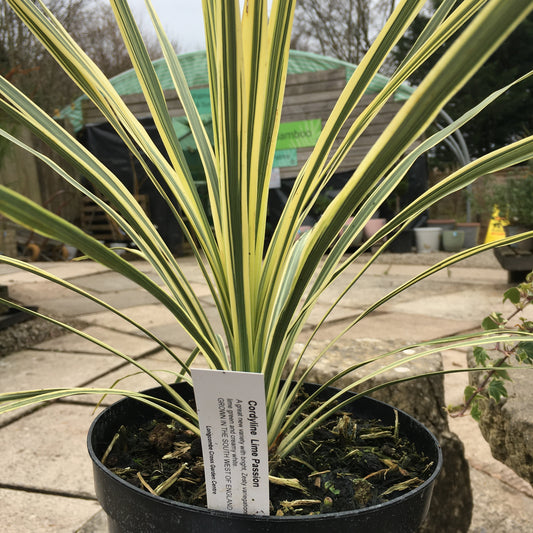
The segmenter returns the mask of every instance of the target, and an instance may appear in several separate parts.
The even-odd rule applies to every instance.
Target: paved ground
[[[74,401],[63,401],[42,407],[0,416],[0,526],[3,533],[104,533],[105,521],[94,498],[91,468],[85,445],[86,433],[94,412],[90,397]],[[502,310],[501,295],[507,286],[507,274],[498,265],[490,253],[466,264],[443,271],[387,304],[352,335],[404,343],[472,330],[492,310]],[[124,370],[122,362],[99,347],[68,333],[0,358],[0,391],[52,386],[110,385]],[[532,530],[533,489],[492,457],[475,424],[468,418],[452,421],[452,428],[464,441],[470,465],[475,505],[471,533],[525,533]],[[166,359],[154,342],[137,335],[131,325],[78,296],[38,278],[0,265],[0,285],[7,285],[11,297],[28,305],[38,305],[41,311],[82,323],[86,333],[102,339],[152,368],[160,368]],[[47,263],[40,266],[96,294],[152,330],[179,352],[187,353],[192,345],[164,310],[130,283],[99,266],[88,263]],[[421,271],[424,264],[436,258],[422,255],[388,255],[372,268],[356,293],[350,294],[332,319],[342,321],[392,287]],[[201,277],[191,258],[179,259],[211,317],[214,311]],[[465,378],[458,375],[447,380],[447,403],[459,401]],[[450,366],[465,365],[465,354],[461,352],[444,352],[444,362]],[[130,379],[127,386],[143,388],[150,383],[136,375]],[[138,263],[139,267],[152,275],[146,264]]]

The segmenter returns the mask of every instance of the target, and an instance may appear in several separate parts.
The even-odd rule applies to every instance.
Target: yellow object
[[[506,237],[504,227],[509,225],[509,221],[504,217],[500,216],[500,212],[498,207],[494,205],[491,219],[488,227],[484,243],[492,242]]]

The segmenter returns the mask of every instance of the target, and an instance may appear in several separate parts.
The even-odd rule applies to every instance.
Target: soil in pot
[[[358,509],[385,502],[413,489],[430,476],[433,470],[431,461],[417,452],[413,444],[398,435],[398,427],[386,425],[378,420],[356,420],[348,413],[339,413],[314,431],[288,458],[271,465],[271,477],[295,480],[288,483],[279,481],[270,483],[271,514],[279,516],[321,514]],[[171,500],[202,507],[206,506],[203,464],[200,439],[168,418],[156,417],[139,426],[134,425],[121,429],[117,440],[105,463],[113,472],[129,483]]]

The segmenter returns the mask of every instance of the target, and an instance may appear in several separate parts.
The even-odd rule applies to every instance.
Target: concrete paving
[[[105,519],[94,497],[92,471],[85,444],[86,433],[94,414],[94,398],[79,397],[0,416],[0,529],[5,533],[54,533],[65,532],[102,533],[106,531]],[[389,302],[350,333],[350,338],[379,339],[399,345],[472,330],[493,310],[505,312],[501,295],[507,287],[507,274],[489,254],[439,273]],[[67,334],[0,358],[0,391],[17,390],[46,386],[109,386],[120,376],[132,372],[120,358],[74,334]],[[450,421],[452,428],[463,440],[470,465],[475,507],[470,533],[524,533],[532,530],[533,488],[493,458],[474,421],[468,418]],[[98,306],[36,277],[0,264],[0,285],[8,285],[10,297],[27,305],[38,305],[41,312],[76,321],[83,330],[153,369],[162,369],[169,360],[155,342],[139,334],[132,325]],[[164,309],[126,280],[100,266],[85,262],[69,263],[44,263],[39,266],[80,286],[115,306],[165,340],[180,354],[186,354],[193,344]],[[331,338],[368,304],[418,273],[442,254],[390,254],[375,264],[329,319],[327,328],[317,339]],[[209,317],[215,317],[215,309],[192,257],[178,259],[202,301]],[[459,402],[464,384],[464,374],[446,377],[447,403]],[[444,364],[451,368],[466,365],[465,352],[443,352]],[[124,382],[124,386],[139,390],[151,385],[146,377],[135,375]],[[332,301],[333,289],[322,300],[318,311],[325,311]],[[153,275],[148,264],[135,262],[143,271]],[[320,313],[313,313],[310,323],[317,322]],[[109,396],[104,404],[116,400]]]

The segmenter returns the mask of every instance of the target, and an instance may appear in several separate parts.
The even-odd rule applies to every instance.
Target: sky
[[[164,28],[170,38],[177,41],[180,47],[180,52],[190,52],[200,50],[205,48],[203,23],[202,6],[201,0],[152,0],[152,3],[162,22]],[[141,15],[142,26],[146,28],[150,27],[151,23],[146,9],[144,0],[129,0],[129,4],[136,16]]]
[[[204,27],[203,25],[202,0],[151,0],[153,5],[161,20],[164,28],[167,33],[172,40],[176,40],[180,46],[180,53],[190,52],[205,49]],[[141,25],[145,28],[151,27],[151,23],[146,9],[144,0],[129,0],[129,4],[136,16],[141,15]],[[267,5],[271,6],[272,0],[268,0]],[[244,3],[241,1],[241,8]]]

